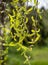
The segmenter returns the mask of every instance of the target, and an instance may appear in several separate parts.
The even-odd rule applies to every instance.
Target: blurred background
[[[33,49],[31,53],[29,54],[33,57],[30,59],[31,65],[48,65],[48,0],[38,0],[38,4],[39,3],[37,6],[40,10],[42,17],[42,19],[38,18],[39,23],[40,31],[41,38],[40,39],[33,47]],[[20,54],[20,52],[17,52],[15,47],[12,48],[11,46],[9,49],[8,56],[8,58],[7,65],[24,65],[23,62],[24,56],[23,58]],[[3,9],[0,8],[1,11],[2,9],[2,13],[0,15],[0,36],[4,37],[3,36],[2,34],[4,33],[1,31],[2,26],[3,28],[4,26],[4,22],[3,21],[4,21],[8,22],[6,24],[6,28],[8,24],[9,26],[8,20],[6,16],[6,13],[4,16],[5,11],[4,13],[5,8],[6,7],[1,4],[1,2],[2,0],[0,0],[1,8],[3,6]],[[27,0],[27,2],[25,3],[29,9],[31,6],[34,6],[34,1],[32,0],[32,2],[30,2]],[[38,15],[37,12],[34,13],[34,9],[32,13],[31,11],[30,14],[28,16],[34,15],[34,17],[36,13],[38,17]],[[8,0],[4,0],[2,1],[7,2],[3,4],[6,5],[6,3],[10,3],[9,2],[9,0],[7,1]],[[1,39],[0,42],[4,43],[4,39],[3,42]],[[8,40],[9,43],[10,39],[10,37]],[[8,4],[7,5],[8,8],[10,5],[8,7]],[[24,64],[27,65],[29,64]],[[32,14],[33,12],[34,14]],[[4,18],[5,16],[5,20]],[[10,0],[10,1],[11,1],[12,0]],[[21,4],[21,1],[20,2]],[[31,20],[30,21],[31,23]],[[1,22],[2,21],[2,24]]]

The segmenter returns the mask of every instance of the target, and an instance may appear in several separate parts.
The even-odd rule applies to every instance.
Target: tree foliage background
[[[46,32],[47,33],[45,30],[47,28],[45,28],[43,23],[41,22],[43,21],[41,16],[41,12],[40,9],[37,8],[38,2],[37,4],[37,0],[34,0],[34,2],[35,6],[31,7],[33,6],[29,6],[29,7],[25,5],[26,0],[7,0],[9,1],[5,0],[0,0],[1,7],[0,10],[0,30],[1,28],[0,32],[1,30],[0,35],[0,39],[2,43],[1,46],[3,47],[1,49],[7,53],[3,53],[2,51],[2,54],[7,54],[8,48],[12,47],[16,47],[16,50],[22,52],[20,54],[25,57],[24,65],[25,64],[27,64],[25,63],[30,64],[30,60],[29,62],[30,58],[29,59],[30,55],[28,57],[28,53],[32,51],[32,46],[36,43],[38,43],[38,45],[42,45],[40,43],[41,42],[45,43],[43,42],[44,40],[47,36]],[[3,61],[1,60],[0,64],[4,64],[4,62],[6,59],[8,57],[0,55],[3,57],[1,58],[5,57],[4,58],[3,60],[5,60]],[[38,41],[39,39],[39,42]]]

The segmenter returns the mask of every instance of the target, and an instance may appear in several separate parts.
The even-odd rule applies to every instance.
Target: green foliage
[[[30,65],[44,65],[42,64],[47,65],[48,65],[48,48],[44,47],[45,48],[33,48],[33,50],[30,54],[30,56],[33,56],[30,58],[30,62],[31,64]],[[23,64],[24,60],[24,57],[19,54],[22,52],[17,52],[16,49],[16,47],[11,47],[10,49],[9,47],[8,57],[9,55],[7,65],[27,65],[29,64]],[[28,53],[29,53],[29,52],[28,51]],[[13,64],[13,62],[14,62],[14,63]]]
[[[30,61],[29,60],[30,60],[29,56],[27,55],[27,50],[28,52],[31,52],[32,48],[30,45],[32,45],[35,44],[39,39],[40,38],[40,35],[39,32],[40,32],[40,29],[37,27],[38,24],[37,24],[38,22],[37,22],[37,19],[33,15],[30,18],[31,19],[31,22],[32,24],[31,25],[32,25],[32,27],[31,30],[29,32],[28,26],[31,26],[29,25],[27,26],[28,23],[30,22],[29,19],[27,15],[29,15],[33,8],[32,6],[31,8],[27,9],[26,5],[24,5],[24,3],[26,2],[26,0],[22,1],[23,4],[22,5],[20,5],[21,3],[19,2],[19,0],[12,0],[12,2],[10,2],[10,4],[12,8],[9,10],[10,12],[8,13],[8,11],[7,10],[9,9],[6,10],[8,14],[8,17],[9,17],[9,30],[8,27],[6,27],[6,25],[5,25],[5,28],[3,28],[3,31],[4,31],[4,40],[5,40],[5,44],[2,44],[7,47],[14,46],[16,47],[17,51],[23,51],[21,52],[21,55],[25,57],[25,61],[24,61],[24,64],[28,63],[30,65]],[[41,18],[39,11],[38,12],[40,17]],[[10,41],[8,42],[8,40]],[[31,33],[30,32],[31,31]],[[10,8],[10,7],[9,7]],[[38,9],[37,9],[38,10]],[[9,39],[10,39],[10,40]],[[7,51],[6,52],[7,52]]]
[[[41,14],[42,15],[42,19],[41,20],[39,19],[39,27],[40,27],[41,38],[40,41],[38,42],[38,46],[48,46],[48,29],[47,29],[48,28],[48,10],[45,10],[42,6],[41,11],[43,12]],[[41,22],[40,22],[41,21]]]

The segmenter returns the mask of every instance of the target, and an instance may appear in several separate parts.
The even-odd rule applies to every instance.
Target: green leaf
[[[28,23],[28,18],[26,16],[26,23]]]
[[[28,9],[25,13],[25,14],[29,14],[30,11],[31,13],[32,9],[31,7],[30,9]]]
[[[16,26],[17,28],[20,24],[19,20],[16,20]]]

